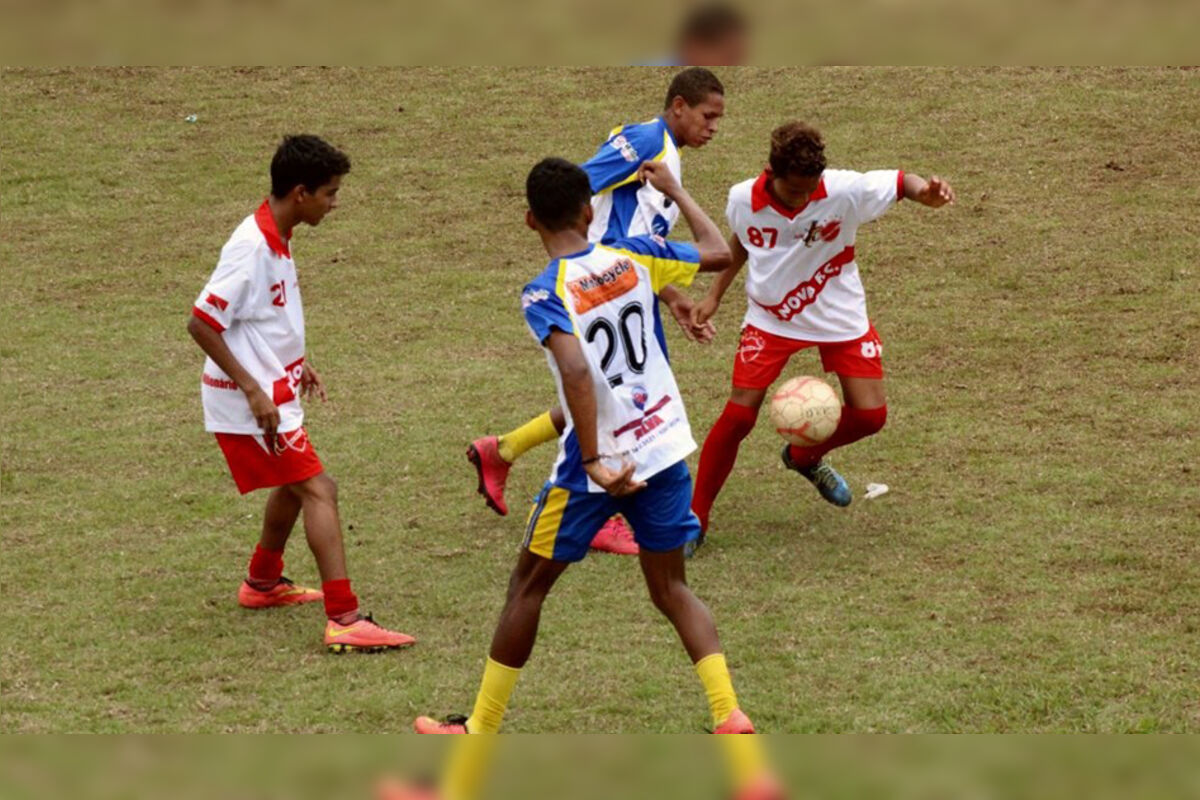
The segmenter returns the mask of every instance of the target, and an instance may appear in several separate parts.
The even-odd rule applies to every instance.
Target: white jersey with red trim
[[[223,247],[217,267],[193,305],[193,314],[221,333],[232,354],[277,404],[280,415],[279,432],[288,432],[303,426],[303,413],[298,394],[305,352],[304,317],[296,270],[287,242],[280,237],[267,201],[240,224]],[[253,434],[261,432],[245,396],[233,380],[208,357],[203,370],[201,391],[207,432]]]
[[[869,327],[865,295],[853,253],[858,226],[876,219],[903,196],[903,172],[894,170],[866,172],[826,169],[807,204],[797,209],[786,207],[768,191],[769,171],[731,187],[726,213],[729,225],[749,255],[746,274],[748,308],[743,323],[786,338],[818,342],[850,341],[864,335]]]

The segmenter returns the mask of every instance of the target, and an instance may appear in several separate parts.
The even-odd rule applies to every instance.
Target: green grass
[[[119,70],[4,71],[0,339],[0,470],[3,730],[35,732],[404,731],[415,714],[468,709],[520,536],[524,502],[544,480],[552,450],[533,452],[512,472],[509,518],[497,518],[480,503],[462,448],[476,434],[503,431],[553,402],[551,378],[519,315],[519,288],[545,264],[537,240],[522,224],[524,173],[544,154],[583,160],[612,125],[653,115],[670,72],[650,69],[400,70]],[[799,115],[825,131],[831,164],[862,169],[895,166],[951,179],[960,202],[939,213],[905,203],[860,233],[859,250],[872,316],[884,339],[891,419],[882,434],[835,455],[858,493],[869,480],[891,484],[889,496],[834,510],[778,465],[778,440],[762,426],[750,437],[715,511],[710,545],[689,567],[692,584],[715,611],[743,705],[765,731],[1200,731],[1200,229],[1195,112],[1200,72],[1185,70],[725,69],[729,116],[708,148],[684,154],[685,181],[702,205],[719,216],[728,186],[760,170],[772,126]],[[237,608],[233,595],[256,537],[262,498],[237,496],[215,443],[202,430],[198,392],[201,357],[183,325],[226,237],[265,192],[266,166],[278,135],[318,131],[354,158],[341,208],[317,230],[299,230],[294,247],[304,286],[311,358],[330,386],[330,404],[308,407],[308,429],[340,489],[351,575],[369,610],[421,640],[413,651],[377,657],[329,657],[320,646],[320,608],[251,613]],[[705,699],[671,630],[650,606],[632,560],[594,556],[570,571],[548,603],[537,649],[516,690],[506,725],[509,731],[697,731],[706,719]],[[696,436],[703,437],[725,401],[742,300],[731,290],[714,346],[689,346],[668,332]],[[316,570],[299,534],[287,557],[292,578],[313,582]],[[792,375],[820,369],[811,356],[790,367]]]

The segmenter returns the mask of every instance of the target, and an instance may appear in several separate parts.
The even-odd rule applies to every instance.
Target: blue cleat
[[[782,459],[785,467],[802,475],[816,487],[823,498],[830,503],[840,507],[849,506],[852,500],[852,492],[846,480],[823,459],[811,467],[801,468],[794,465],[791,461],[789,455],[789,447],[785,445],[782,452]]]

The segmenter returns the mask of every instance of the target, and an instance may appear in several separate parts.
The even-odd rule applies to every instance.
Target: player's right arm
[[[192,315],[187,325],[188,332],[200,347],[229,378],[235,382],[245,395],[255,418],[263,432],[268,444],[273,444],[273,438],[280,421],[279,409],[258,383],[234,356],[223,339],[223,335],[199,317]]]
[[[702,325],[710,320],[715,314],[719,307],[725,293],[736,277],[748,259],[748,253],[735,233],[730,236],[728,244],[732,255],[732,262],[730,266],[718,273],[705,297],[695,304],[692,313],[692,321],[694,325]]]
[[[553,356],[561,379],[563,392],[571,415],[584,469],[591,479],[613,496],[623,496],[644,488],[645,484],[633,480],[634,465],[627,462],[619,473],[603,465],[597,442],[597,418],[595,390],[587,361],[577,337],[555,328],[543,342]]]
[[[727,269],[733,263],[730,250],[718,227],[680,184],[664,162],[644,162],[639,169],[641,179],[675,201],[692,231],[700,256],[699,271],[717,272]]]
[[[237,359],[224,341],[223,333],[233,322],[250,291],[250,268],[248,264],[249,249],[242,243],[226,245],[216,269],[194,304],[187,326],[188,332],[206,354],[245,394],[252,413],[263,432],[268,444],[273,447],[273,438],[280,421],[279,411],[272,399]]]

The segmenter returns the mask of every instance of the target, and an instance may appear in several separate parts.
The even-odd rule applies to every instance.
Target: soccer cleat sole
[[[466,454],[468,461],[476,468],[478,478],[477,493],[483,497],[487,506],[500,516],[506,516],[507,512],[499,507],[494,501],[486,490],[486,488],[480,454],[474,444],[470,444],[468,448]]]
[[[383,645],[361,646],[346,644],[336,643],[327,645],[328,650],[332,653],[340,655],[348,653],[352,653],[374,654],[392,650],[402,650],[411,647],[414,643],[410,643],[401,645],[389,646]]]

